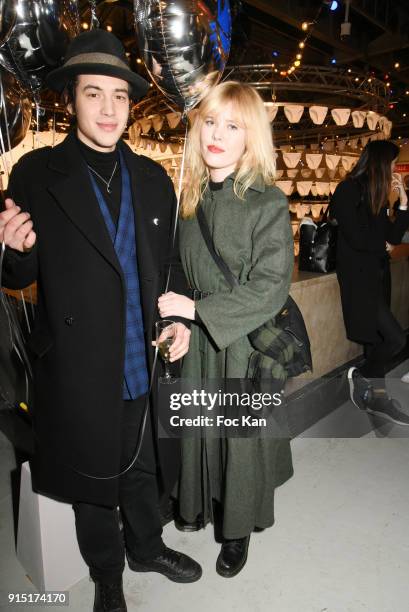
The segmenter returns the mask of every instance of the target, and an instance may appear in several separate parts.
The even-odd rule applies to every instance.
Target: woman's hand
[[[195,304],[193,300],[183,295],[177,294],[173,292],[168,292],[168,293],[161,295],[158,300],[158,306],[159,312],[162,318],[177,316],[185,318],[185,319],[194,320],[195,316]]]
[[[394,191],[398,192],[400,201],[400,205],[405,207],[408,203],[408,199],[402,177],[401,173],[392,173],[392,181],[391,186]]]
[[[182,323],[178,322],[174,324],[175,326],[175,338],[173,343],[169,349],[170,358],[169,360],[171,363],[180,359],[188,352],[189,348],[190,339],[191,331]],[[152,341],[152,347],[157,345],[156,341]]]

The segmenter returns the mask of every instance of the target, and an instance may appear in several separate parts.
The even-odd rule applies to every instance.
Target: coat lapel
[[[88,171],[77,146],[74,133],[70,133],[63,143],[52,150],[50,156],[49,167],[60,175],[48,188],[57,203],[81,232],[113,267],[122,278],[122,271],[104,220],[88,175]]]
[[[152,196],[150,192],[151,178],[146,169],[140,164],[137,156],[135,156],[126,144],[120,141],[120,146],[130,174],[133,206],[134,206],[135,230],[137,254],[139,275],[141,279],[151,280],[157,275],[157,271],[151,245],[149,239],[148,224],[148,220],[145,215],[147,210],[149,210],[149,201]]]

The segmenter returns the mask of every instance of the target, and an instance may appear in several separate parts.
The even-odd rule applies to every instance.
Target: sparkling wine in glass
[[[156,341],[159,352],[164,362],[165,368],[165,375],[159,378],[159,382],[163,384],[171,384],[177,381],[171,374],[169,367],[170,354],[169,350],[175,339],[176,331],[174,321],[163,319],[155,323]]]

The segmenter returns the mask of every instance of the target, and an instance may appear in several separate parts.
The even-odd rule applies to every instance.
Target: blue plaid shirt
[[[120,215],[117,228],[116,229],[104,198],[92,174],[90,176],[98,202],[122,269],[126,285],[126,328],[123,399],[134,399],[147,392],[149,387],[145,343],[143,329],[143,321],[140,297],[139,277],[137,265],[135,225],[131,186],[129,172],[122,153],[120,153],[122,183]]]

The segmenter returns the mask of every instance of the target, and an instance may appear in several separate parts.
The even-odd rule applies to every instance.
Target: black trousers
[[[123,526],[123,534],[120,529],[118,511],[116,507],[108,507],[79,502],[73,505],[75,514],[77,538],[81,553],[90,570],[90,575],[93,580],[108,583],[120,580],[125,564],[125,548],[134,558],[142,560],[155,557],[163,551],[164,545],[161,537],[162,529],[159,511],[159,499],[157,479],[157,465],[151,420],[148,415],[146,428],[141,451],[138,459],[130,470],[120,477],[119,486],[119,505]],[[122,469],[127,465],[134,454],[146,396],[133,400],[124,402],[122,429],[122,446],[121,463]]]
[[[385,383],[384,379],[388,362],[402,350],[406,344],[406,336],[404,331],[393,315],[388,304],[385,299],[380,299],[377,308],[377,331],[379,339],[376,343],[364,345],[364,352],[366,360],[364,365],[361,369],[362,375],[368,378],[377,379],[375,387],[384,387]]]

